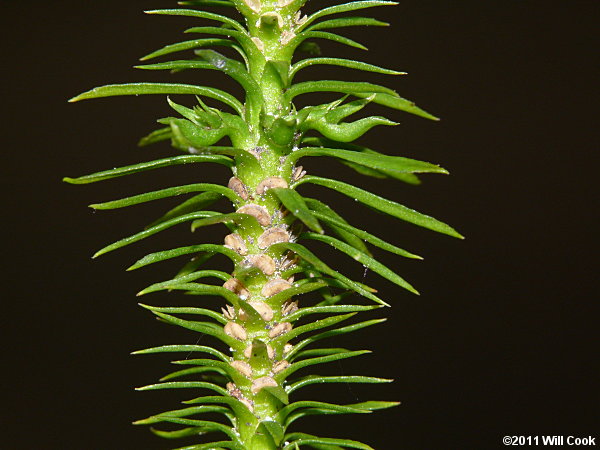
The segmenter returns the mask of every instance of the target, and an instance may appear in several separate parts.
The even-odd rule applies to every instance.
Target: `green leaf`
[[[283,447],[283,450],[292,450],[301,445],[307,445],[316,448],[320,448],[314,446],[320,444],[328,446],[326,447],[320,447],[330,450],[334,450],[336,445],[345,448],[353,448],[363,450],[374,450],[373,448],[360,442],[346,439],[323,438],[302,433],[292,433],[285,437],[286,441],[290,443]]]
[[[314,184],[320,185],[337,191],[370,207],[392,216],[416,225],[425,228],[454,237],[463,238],[458,232],[448,225],[429,216],[423,214],[397,203],[356,187],[339,181],[313,176],[306,176],[296,182],[294,187],[300,184],[308,182]]]
[[[188,185],[173,187],[146,193],[117,200],[96,204],[89,205],[90,208],[102,210],[116,209],[139,204],[160,199],[177,196],[194,192],[211,192],[219,194],[228,198],[233,202],[241,200],[231,189],[220,185],[205,183],[197,183]]]
[[[132,95],[136,96],[141,95],[166,94],[192,94],[199,95],[214,99],[226,104],[234,109],[238,114],[242,115],[243,109],[243,105],[233,96],[219,89],[193,85],[181,84],[157,83],[128,83],[102,86],[83,93],[69,100],[69,102],[76,102],[82,100],[107,97],[115,96]]]
[[[159,430],[154,428],[150,428],[151,432],[157,436],[166,439],[179,439],[191,436],[196,436],[202,433],[201,429],[193,427],[184,428],[179,430],[171,431],[167,431]]]
[[[312,282],[306,283],[286,289],[279,293],[274,295],[269,299],[269,303],[276,305],[280,305],[287,300],[295,296],[307,293],[312,292],[326,286],[326,283],[322,281]]]
[[[245,169],[249,171],[257,171],[262,170],[261,166],[257,159],[253,154],[248,151],[242,149],[238,149],[230,147],[210,147],[209,150],[214,153],[230,156],[234,157],[236,164],[237,169]]]
[[[299,29],[300,30],[305,29],[312,23],[319,18],[328,16],[330,15],[342,13],[380,6],[389,6],[398,4],[397,2],[376,0],[366,0],[362,1],[355,1],[344,4],[327,7],[320,10],[309,16],[307,20]]]
[[[285,356],[288,358],[292,358],[301,350],[308,345],[323,339],[353,332],[369,326],[378,324],[383,322],[387,319],[374,319],[353,324],[345,327],[328,330],[307,338],[295,345],[291,351]]]
[[[237,348],[240,346],[240,342],[226,334],[221,326],[212,323],[206,322],[189,321],[156,311],[155,308],[147,307],[151,312],[165,321],[171,324],[179,326],[196,332],[203,333],[216,338],[233,348]],[[205,361],[213,361],[204,365],[218,367],[228,371],[222,364],[224,363],[211,360],[207,360]]]
[[[371,116],[351,122],[337,123],[332,123],[328,122],[326,117],[321,120],[308,121],[303,124],[302,130],[312,129],[316,130],[324,136],[328,138],[343,142],[350,142],[356,140],[375,126],[394,126],[398,124],[383,117],[375,116]]]
[[[226,39],[214,38],[207,38],[203,39],[198,39],[175,43],[168,45],[145,56],[139,59],[145,61],[169,54],[201,47],[214,46],[223,46],[230,47],[236,45],[231,41]]]
[[[372,411],[391,408],[392,407],[398,406],[401,402],[378,401],[365,401],[367,402],[362,402],[350,405],[347,405],[357,408]],[[390,382],[394,380],[384,380],[384,382]]]
[[[403,173],[395,171],[388,171],[384,169],[377,170],[348,161],[340,160],[343,164],[351,168],[360,174],[381,179],[390,178],[396,179],[409,184],[416,185],[421,183],[418,177],[411,173]],[[329,147],[355,151],[376,155],[383,155],[383,154],[362,146],[354,144],[335,141],[322,137],[306,137],[301,141],[304,143],[324,147]]]
[[[333,316],[323,319],[312,322],[308,324],[297,327],[295,327],[284,335],[276,340],[287,342],[305,333],[314,331],[331,326],[346,320],[350,318],[357,313],[350,313],[348,314]]]
[[[173,450],[223,450],[224,448],[228,448],[236,450],[245,450],[244,448],[234,442],[224,441],[220,441],[218,442],[210,442],[207,444],[201,444],[182,447],[177,448]],[[211,2],[215,0],[211,0]]]
[[[133,68],[144,70],[166,70],[179,71],[193,69],[215,69],[213,65],[205,61],[193,60],[174,60],[160,63],[156,63],[137,65]]]
[[[226,0],[190,0],[186,1],[181,1],[177,3],[185,6],[196,6],[201,7],[212,6],[216,6],[235,7],[235,4],[233,2]]]
[[[236,213],[229,213],[227,214],[221,214],[196,220],[192,224],[191,230],[195,231],[199,228],[204,226],[221,223],[233,223],[240,226],[249,231],[259,232],[262,231],[255,217],[248,214]]]
[[[394,380],[364,376],[347,376],[312,376],[306,377],[289,385],[287,389],[288,395],[295,391],[304,387],[314,384],[337,383],[362,383],[366,384],[389,383]]]
[[[319,292],[324,299],[320,302],[319,302],[317,307],[322,307],[337,306],[343,300],[352,294],[351,292],[347,291],[338,294],[334,294],[328,289],[323,289]],[[380,307],[382,306],[377,306]]]
[[[251,421],[254,416],[243,403],[232,397],[214,396],[205,396],[182,402],[185,404],[221,404],[228,405],[235,413],[239,420],[246,421]]]
[[[170,250],[148,254],[126,270],[134,270],[147,265],[173,258],[188,254],[201,252],[202,251],[208,251],[216,253],[220,253],[226,256],[235,263],[240,261],[241,257],[234,251],[222,245],[206,244],[201,244],[192,246],[182,247]]]
[[[304,68],[316,65],[330,65],[371,72],[392,75],[404,75],[406,72],[400,72],[366,63],[352,60],[339,58],[330,58],[323,57],[319,58],[309,58],[301,60],[293,65],[292,66],[290,72],[291,79],[296,73]]]
[[[367,350],[360,351],[353,351],[320,357],[306,359],[293,363],[285,370],[275,375],[275,380],[280,381],[284,380],[287,378],[293,373],[299,370],[310,366],[332,362],[366,354],[371,352]]]
[[[198,295],[221,296],[237,307],[242,308],[247,314],[251,320],[259,320],[260,317],[255,309],[245,301],[240,301],[240,297],[236,294],[221,286],[209,285],[197,283],[183,283],[176,279],[170,284],[167,282],[160,283],[156,285],[151,286],[138,294],[139,295],[164,289],[173,290],[183,290],[190,294]]]
[[[133,422],[134,425],[148,425],[163,422],[165,417],[184,417],[206,413],[214,413],[225,414],[226,416],[230,416],[230,412],[229,408],[215,405],[205,405],[203,406],[197,406],[168,411]]]
[[[345,448],[336,445],[322,444],[313,443],[312,442],[311,447],[316,450],[342,450]]]
[[[275,421],[271,420],[264,420],[260,423],[272,437],[276,445],[279,445],[282,441],[284,437],[285,431],[281,424]]]
[[[310,407],[289,415],[286,421],[286,426],[288,426],[296,420],[303,417],[313,415],[323,415],[353,413],[353,411],[335,410],[336,409],[314,407]],[[398,402],[390,402],[368,401],[367,402],[355,403],[357,404],[343,405],[346,407],[361,410],[364,412],[371,412],[376,410],[389,408],[398,405]]]
[[[346,103],[342,103],[348,98],[348,94],[341,99],[332,103],[323,110],[322,120],[329,124],[337,124],[342,120],[361,110],[370,103],[370,98],[354,100]],[[321,107],[317,105],[317,110]]]
[[[393,178],[412,185],[417,185],[422,184],[420,180],[416,175],[409,173],[387,172],[377,170],[373,169],[354,163],[347,161],[340,161],[345,165],[353,169],[359,174],[376,178],[381,179]]]
[[[202,308],[192,307],[158,307],[146,305],[140,303],[139,306],[149,310],[163,313],[176,314],[182,314],[201,315],[209,317],[224,325],[229,321],[222,316],[222,315],[214,311]]]
[[[183,352],[189,353],[194,352],[200,352],[207,353],[220,359],[225,362],[229,362],[230,358],[221,352],[211,347],[196,345],[165,345],[163,346],[155,347],[137,351],[131,353],[133,355],[151,354],[160,353]],[[147,389],[145,388],[140,388],[140,390]]]
[[[101,249],[92,257],[95,258],[101,255],[120,248],[135,242],[139,241],[175,225],[189,221],[194,221],[192,231],[201,226],[223,223],[238,223],[252,229],[259,229],[259,225],[253,216],[246,214],[233,213],[227,214],[221,214],[209,211],[201,211],[180,216],[161,223],[136,234],[120,240]]]
[[[220,442],[215,442],[182,447],[173,450],[221,450],[225,448],[229,449],[240,450],[246,450],[241,446],[233,442],[225,441],[218,441]]]
[[[346,352],[351,351],[345,348],[334,348],[328,347],[326,348],[315,348],[307,350],[302,351],[296,354],[294,358],[290,359],[290,361],[294,360],[294,361],[308,358],[324,356],[332,355]]]
[[[218,70],[223,72],[230,76],[237,81],[249,92],[259,92],[257,84],[249,75],[245,69],[244,65],[239,62],[224,56],[212,50],[197,50],[195,53],[207,61],[182,60],[170,61],[161,63],[149,64],[134,66],[138,69],[149,70],[182,70],[199,69]]]
[[[403,173],[434,173],[449,174],[446,170],[434,164],[407,158],[395,156],[391,156],[330,148],[308,147],[293,152],[289,157],[291,161],[296,161],[303,157],[327,156],[353,162],[378,170],[382,170]]]
[[[309,267],[304,271],[308,276],[312,276],[317,277],[317,278],[326,282],[328,287],[338,288],[346,290],[349,290],[348,286],[343,283],[337,279],[327,277],[315,270]],[[376,294],[377,290],[363,283],[355,282],[358,285],[365,290]],[[307,274],[314,272],[313,276]]]
[[[233,304],[237,306],[240,304],[240,299],[236,294],[221,286],[187,282],[189,283],[180,282],[176,279],[171,282],[172,283],[166,282],[158,283],[149,287],[137,294],[141,295],[162,290],[184,290],[197,295],[221,296]]]
[[[264,70],[263,76],[263,80],[269,79],[275,81],[280,87],[284,89],[288,87],[290,80],[289,67],[289,63],[285,61],[277,60],[267,60]]]
[[[346,18],[341,18],[323,21],[309,27],[305,30],[310,31],[328,29],[335,29],[344,27],[365,26],[389,26],[389,23],[384,22],[377,20],[373,18],[365,17],[344,17]]]
[[[218,113],[213,109],[204,104],[198,96],[196,98],[200,106],[197,106],[191,109],[176,103],[169,97],[167,97],[167,102],[171,108],[194,125],[200,126],[204,128],[221,128],[224,122],[223,118],[226,113]],[[161,122],[169,123],[172,129],[173,118],[166,118],[161,120]],[[203,150],[208,147],[202,147],[202,153],[209,153]],[[205,64],[209,63],[201,62]]]
[[[280,410],[277,416],[278,420],[282,421],[294,411],[301,408],[319,408],[319,409],[332,411],[340,413],[369,413],[370,411],[349,406],[313,401],[298,401],[287,406]]]
[[[375,103],[422,117],[432,120],[438,121],[440,119],[436,117],[416,106],[414,102],[403,98],[395,94],[377,93],[372,100]],[[369,94],[361,93],[353,93],[354,96],[365,98],[369,96]]]
[[[287,405],[288,403],[289,405],[289,399],[287,394],[285,390],[280,386],[268,386],[263,388],[263,390],[267,392],[274,397],[283,404]]]
[[[344,224],[349,226],[345,220],[330,207],[324,203],[318,200],[304,197],[305,202],[313,212],[313,214],[325,221],[333,232],[346,242],[364,253],[370,254],[369,250],[363,241],[364,238],[356,234],[353,229],[336,225],[339,223]]]
[[[215,212],[205,211],[201,211],[180,216],[145,230],[136,234],[120,240],[103,248],[94,254],[93,259],[101,255],[115,250],[139,241],[171,227],[175,225],[201,218],[211,217],[220,214]]]
[[[295,49],[301,45],[305,40],[310,39],[322,39],[329,40],[345,45],[363,50],[367,50],[367,47],[353,40],[340,35],[328,32],[318,31],[305,31],[300,33],[288,44],[290,48]]]
[[[168,119],[173,134],[172,145],[176,148],[182,149],[191,153],[203,153],[195,149],[201,149],[205,147],[214,144],[222,139],[226,136],[232,137],[236,134],[236,130],[232,127],[224,124],[215,128],[208,127],[204,125],[197,125],[185,119]]]
[[[294,216],[300,220],[309,228],[320,233],[324,232],[321,226],[304,201],[301,195],[292,189],[282,188],[274,188],[269,190],[269,192],[273,192],[282,203]]]
[[[192,273],[198,269],[206,262],[212,258],[216,254],[211,252],[204,252],[196,255],[189,260],[176,274],[173,278],[177,278],[188,275]]]
[[[156,143],[168,140],[172,138],[172,132],[170,127],[164,127],[159,129],[152,132],[138,141],[138,146],[143,147]]]
[[[182,365],[190,365],[206,367],[215,367],[220,368],[225,371],[227,375],[233,382],[238,383],[244,383],[247,379],[229,364],[223,362],[210,359],[186,359],[182,360],[172,361],[173,364]],[[244,344],[232,338],[229,338],[235,341],[233,348],[237,350],[241,350],[240,346]]]
[[[172,285],[186,283],[197,280],[197,279],[213,277],[223,281],[228,281],[232,276],[222,271],[212,270],[203,270],[194,272],[184,275],[177,276],[173,279],[163,282],[153,284],[141,291],[136,295],[140,296],[151,292],[155,292],[160,290],[167,289]]]
[[[227,390],[219,386],[212,383],[202,382],[191,382],[170,382],[154,384],[138,388],[135,389],[138,391],[160,390],[165,389],[208,389],[216,392],[222,395],[227,395]]]
[[[418,291],[411,285],[401,277],[387,267],[368,255],[357,250],[353,247],[339,240],[329,236],[306,232],[301,235],[301,237],[324,242],[350,256],[364,266],[372,270],[388,280],[409,291],[418,295],[419,295]]]
[[[232,428],[226,425],[216,422],[182,418],[172,417],[165,417],[163,421],[176,424],[193,426],[196,433],[196,435],[212,432],[221,432],[225,434],[229,437],[235,440],[239,439]]]
[[[295,243],[277,243],[269,248],[277,252],[280,249],[287,249],[297,254],[301,258],[319,271],[326,274],[339,281],[348,288],[351,289],[365,297],[385,306],[389,306],[388,304],[370,292],[369,292],[357,283],[349,279],[343,275],[333,270],[324,263],[311,252],[302,245]]]
[[[145,228],[150,228],[173,218],[187,214],[200,211],[210,206],[223,197],[221,194],[214,192],[206,192],[193,196],[174,208],[171,209],[158,219]]]
[[[354,227],[348,224],[336,220],[331,217],[319,212],[313,211],[316,216],[331,226],[336,227],[354,234],[358,238],[363,239],[373,245],[390,252],[408,258],[421,260],[423,258],[398,247],[388,243],[373,235],[367,232]],[[356,246],[352,245],[355,249]],[[363,250],[357,249],[357,250],[361,251]]]
[[[211,27],[195,27],[185,30],[185,33],[196,33],[217,35],[231,37],[235,39],[241,46],[246,54],[250,57],[257,56],[257,48],[247,33],[227,28]]]
[[[225,16],[204,11],[184,9],[163,9],[159,10],[155,10],[145,11],[145,13],[150,14],[170,15],[177,16],[184,16],[201,18],[221,22],[241,32],[246,32],[246,30],[240,23],[235,20]]]
[[[218,155],[186,155],[173,157],[132,165],[122,167],[75,178],[64,177],[63,181],[72,184],[87,184],[136,173],[149,170],[176,165],[204,162],[212,162],[232,167],[234,162],[229,158]]]
[[[300,309],[286,317],[286,320],[290,322],[294,322],[307,315],[318,314],[327,314],[329,313],[334,314],[339,313],[362,312],[378,309],[382,306],[376,305],[372,306],[354,305],[333,305],[329,306],[323,306],[305,307]]]
[[[368,413],[372,411],[360,408],[354,408],[354,405],[343,405],[346,407],[355,409],[353,410],[337,410],[320,408],[316,407],[303,409],[298,412],[289,415],[286,421],[286,427],[288,427],[294,422],[299,419],[307,416],[318,415],[333,415],[346,414],[350,413],[352,414],[357,413],[356,410],[362,410],[363,413]]]
[[[318,81],[311,81],[303,82],[292,85],[285,94],[287,100],[292,101],[292,99],[299,95],[315,92],[335,92],[354,95],[359,94],[365,94],[360,97],[368,97],[376,93],[387,93],[391,95],[396,95],[394,91],[388,88],[370,83],[364,82],[334,81],[335,80],[322,80]]]
[[[213,50],[207,50],[197,50],[195,53],[213,65],[214,69],[219,70],[230,76],[245,88],[249,97],[258,99],[262,101],[262,92],[257,83],[250,75],[243,64],[227,57]]]
[[[171,373],[161,378],[160,381],[166,381],[187,376],[192,375],[205,374],[201,377],[209,379],[210,375],[205,375],[208,373],[214,373],[218,375],[213,375],[213,377],[223,377],[224,380],[228,380],[227,375],[225,371],[219,368],[213,367],[195,367],[190,369],[179,370]]]

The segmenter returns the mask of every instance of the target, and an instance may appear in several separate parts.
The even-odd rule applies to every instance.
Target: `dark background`
[[[353,335],[349,347],[374,349],[374,354],[326,368],[334,373],[363,373],[396,378],[394,385],[306,390],[310,396],[350,403],[371,398],[402,401],[401,407],[368,416],[342,416],[306,421],[301,430],[365,440],[380,449],[499,449],[503,435],[598,435],[598,341],[597,248],[597,137],[592,127],[598,104],[593,98],[596,88],[598,1],[481,1],[402,0],[398,7],[372,10],[372,14],[393,24],[392,28],[342,32],[368,44],[369,54],[324,44],[325,54],[350,56],[409,72],[409,76],[386,80],[387,84],[444,119],[435,123],[393,111],[388,116],[403,123],[399,127],[372,131],[361,140],[380,151],[441,163],[452,176],[428,176],[420,188],[359,178],[336,164],[313,158],[304,165],[313,173],[344,177],[455,225],[468,239],[458,241],[384,218],[324,189],[305,189],[338,204],[349,220],[426,257],[421,263],[380,255],[421,290],[421,297],[410,296],[370,273],[365,276],[391,304],[386,324]],[[166,145],[140,151],[135,144],[168,109],[163,97],[109,99],[70,105],[65,99],[91,87],[116,82],[171,79],[164,73],[135,72],[131,67],[142,54],[179,39],[189,19],[145,16],[141,10],[174,5],[169,0],[80,2],[2,1],[2,168],[3,218],[2,299],[3,362],[2,449],[71,449],[169,448],[169,444],[128,423],[161,410],[174,409],[186,393],[137,393],[131,387],[151,383],[170,369],[161,357],[130,357],[128,352],[153,345],[196,341],[192,334],[161,325],[136,306],[135,292],[153,282],[168,278],[176,267],[165,265],[127,274],[123,269],[145,253],[191,242],[184,227],[94,261],[89,256],[107,243],[137,231],[170,204],[147,205],[122,211],[93,213],[86,204],[191,181],[226,182],[226,169],[203,166],[174,168],[83,187],[64,185],[59,179],[171,154]],[[364,270],[345,257],[325,252],[328,262],[361,280]],[[305,77],[357,76],[349,71],[308,69]],[[218,241],[224,229],[214,229],[192,238]],[[202,73],[197,80],[220,83],[221,77]],[[161,305],[173,300],[156,296],[143,301]],[[365,74],[373,82],[387,78]]]

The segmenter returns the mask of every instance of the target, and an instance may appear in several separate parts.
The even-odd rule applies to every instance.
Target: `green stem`
[[[268,192],[268,187],[286,187],[292,184],[293,164],[287,157],[292,151],[295,143],[291,134],[288,139],[278,136],[279,130],[285,135],[285,120],[291,109],[291,102],[284,97],[293,51],[289,44],[296,26],[295,19],[298,7],[281,6],[275,1],[267,0],[262,3],[248,0],[247,4],[236,1],[237,8],[246,18],[249,33],[261,56],[249,59],[249,72],[261,91],[248,93],[246,120],[251,137],[242,140],[240,147],[257,157],[258,167],[238,161],[234,170],[235,178],[229,183],[243,199],[235,204],[236,211],[256,216],[261,225],[260,229],[238,226],[225,240],[245,258],[235,266],[234,277],[224,285],[239,295],[242,303],[246,301],[260,313],[250,318],[246,310],[228,311],[229,321],[225,330],[241,342],[233,351],[233,365],[243,376],[238,383],[228,385],[229,393],[246,405],[251,413],[237,418],[236,430],[244,447],[250,450],[272,450],[281,448],[260,422],[276,421],[277,414],[284,406],[281,395],[285,396],[283,386],[278,386],[274,379],[275,375],[286,367],[285,352],[285,340],[275,339],[291,329],[282,310],[290,303],[279,300],[281,296],[273,297],[275,293],[292,286],[293,279],[282,279],[282,272],[294,267],[293,262],[287,259],[284,250],[272,250],[268,244],[294,239],[288,225],[289,220],[279,200]],[[258,111],[254,108],[256,96],[261,98],[262,110]]]

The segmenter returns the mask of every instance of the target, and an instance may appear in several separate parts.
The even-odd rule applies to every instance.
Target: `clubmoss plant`
[[[418,184],[417,173],[448,173],[437,165],[397,156],[388,156],[351,143],[376,125],[395,125],[388,118],[373,116],[347,121],[371,102],[430,119],[436,118],[399,96],[394,90],[366,82],[328,81],[293,82],[297,72],[314,65],[328,65],[397,76],[400,72],[353,60],[318,56],[315,40],[324,39],[364,50],[361,44],[329,31],[341,27],[388,25],[372,18],[342,15],[357,10],[396,4],[388,1],[366,0],[327,7],[307,16],[299,12],[306,0],[200,0],[180,2],[182,9],[147,11],[151,14],[186,16],[198,19],[199,25],[185,32],[197,38],[169,45],[144,57],[144,61],[188,52],[188,57],[138,66],[146,70],[219,70],[234,79],[245,90],[243,101],[217,88],[187,84],[139,83],[103,86],[77,96],[72,101],[111,96],[157,94],[170,95],[190,94],[186,106],[167,98],[175,116],[158,120],[162,126],[141,140],[142,146],[168,140],[184,154],[65,180],[74,184],[85,184],[173,165],[214,163],[230,167],[233,176],[222,185],[202,183],[177,186],[91,206],[99,210],[114,209],[186,194],[192,195],[142,231],[103,248],[96,256],[124,247],[179,224],[190,223],[192,229],[223,223],[229,230],[222,243],[199,243],[149,254],[131,266],[130,270],[184,256],[188,260],[176,276],[145,288],[140,294],[167,290],[221,297],[226,301],[220,312],[197,306],[205,304],[193,300],[190,307],[161,307],[141,305],[163,321],[212,337],[215,345],[168,345],[135,352],[141,354],[169,352],[198,355],[173,362],[182,368],[143,390],[184,388],[200,393],[183,407],[154,415],[135,423],[152,425],[154,433],[165,438],[196,437],[197,441],[184,449],[371,449],[368,445],[338,437],[319,437],[297,431],[297,420],[306,415],[364,413],[393,406],[395,402],[377,401],[340,405],[318,401],[293,401],[297,390],[319,383],[386,383],[392,380],[363,376],[296,375],[302,369],[365,354],[366,350],[352,351],[336,347],[314,347],[316,343],[377,324],[385,319],[356,320],[356,314],[387,306],[374,289],[341,274],[308,249],[304,243],[320,240],[404,289],[417,293],[407,281],[375,259],[367,245],[410,259],[417,256],[352,225],[321,200],[302,196],[301,186],[308,183],[336,191],[385,214],[453,237],[461,237],[453,228],[433,218],[342,181],[308,175],[298,163],[302,158],[331,157],[367,176]],[[294,101],[299,95],[322,92],[340,94],[333,102],[296,109]],[[205,268],[215,254],[231,260],[231,273]],[[223,212],[206,209],[225,196],[234,208]],[[298,50],[309,49],[313,54],[293,62]],[[220,103],[224,110],[208,105]]]

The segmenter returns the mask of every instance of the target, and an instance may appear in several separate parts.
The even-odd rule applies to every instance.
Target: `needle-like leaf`
[[[293,65],[290,70],[290,78],[292,78],[296,73],[305,68],[317,65],[330,65],[365,71],[391,75],[403,75],[406,73],[384,68],[378,66],[358,61],[339,58],[329,58],[322,57],[318,58],[308,58],[301,60]]]
[[[297,182],[296,185],[308,182],[314,184],[320,185],[337,191],[371,207],[392,216],[419,226],[454,237],[463,238],[458,232],[448,225],[435,219],[392,201],[376,195],[364,190],[348,184],[334,180],[312,176],[306,176]]]
[[[307,19],[302,25],[300,29],[305,29],[317,19],[331,15],[354,11],[379,6],[387,6],[396,5],[398,2],[375,0],[364,0],[362,1],[356,1],[324,8],[314,13],[310,16]]]
[[[390,156],[337,149],[329,148],[321,148],[309,147],[296,151],[290,157],[295,161],[303,157],[312,156],[327,156],[357,163],[374,169],[390,171],[402,173],[435,173],[448,174],[446,170],[436,165],[429,163],[412,159],[394,156]]]
[[[137,261],[137,262],[126,270],[134,270],[150,264],[152,264],[173,258],[185,255],[198,253],[203,251],[207,251],[216,253],[220,253],[226,256],[234,262],[240,261],[240,256],[234,251],[222,245],[208,244],[201,244],[192,246],[182,247],[174,249],[150,254]]]
[[[100,210],[105,209],[116,209],[156,200],[186,194],[196,192],[212,192],[226,197],[235,202],[240,199],[232,190],[220,185],[205,183],[198,183],[189,185],[173,187],[121,199],[102,203],[89,205],[91,208]]]
[[[280,243],[272,246],[271,248],[282,248],[290,250],[297,254],[301,258],[319,271],[326,274],[339,281],[348,288],[353,290],[363,296],[385,306],[389,306],[387,303],[367,290],[359,284],[349,279],[343,275],[332,269],[324,263],[310,251],[300,244],[294,243]]]
[[[373,258],[357,250],[351,246],[341,241],[330,236],[316,234],[314,233],[303,233],[302,237],[319,241],[324,242],[350,256],[364,266],[372,270],[387,279],[409,291],[418,295],[418,291],[401,277],[391,270]]]
[[[146,14],[154,14],[165,15],[182,16],[195,17],[210,20],[221,22],[241,32],[246,32],[245,28],[237,21],[228,17],[218,14],[203,11],[184,9],[163,9],[159,10],[153,10],[145,11]]]
[[[221,46],[230,47],[236,44],[228,39],[214,38],[207,38],[203,39],[195,39],[168,45],[149,54],[139,59],[145,61],[166,55],[178,52],[202,47],[217,46]]]
[[[243,108],[242,104],[233,96],[219,89],[193,85],[160,83],[131,83],[129,84],[119,84],[102,86],[83,93],[69,100],[71,102],[75,102],[83,100],[106,97],[130,95],[148,95],[165,94],[169,95],[176,94],[190,94],[199,95],[214,99],[222,102],[233,108],[237,113],[242,114]]]
[[[312,213],[301,196],[295,190],[284,188],[275,188],[268,191],[273,192],[279,199],[284,206],[296,217],[312,230],[313,230],[319,233],[323,233],[323,229],[316,218]]]
[[[228,166],[232,166],[232,159],[218,155],[203,155],[189,156],[185,155],[157,160],[146,163],[135,164],[92,174],[76,178],[64,177],[63,181],[72,184],[86,184],[145,171],[165,167],[177,165],[204,162],[212,162]]]
[[[334,383],[389,383],[394,380],[364,376],[309,376],[293,383],[287,388],[289,394],[299,389],[313,384]]]
[[[345,18],[335,19],[318,22],[318,23],[307,28],[307,31],[321,30],[326,29],[360,26],[389,26],[389,24],[372,18],[364,17],[347,17]]]

